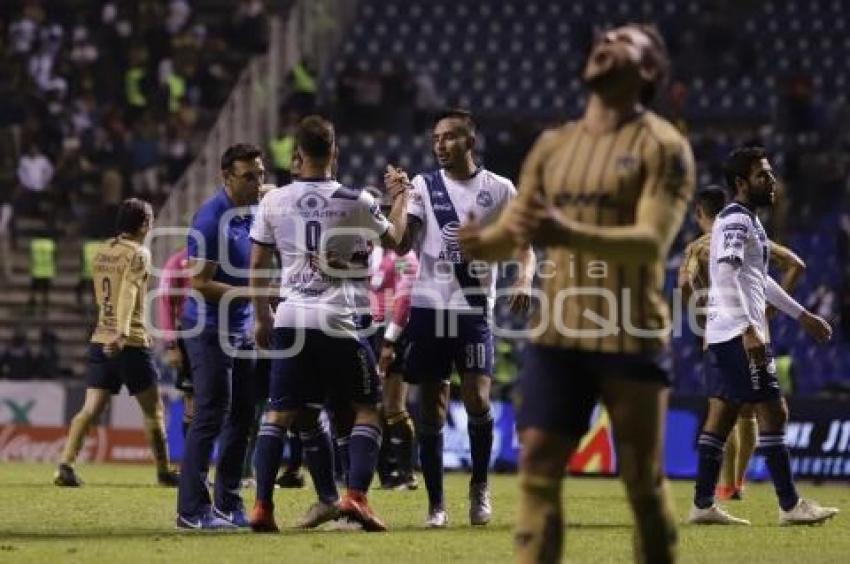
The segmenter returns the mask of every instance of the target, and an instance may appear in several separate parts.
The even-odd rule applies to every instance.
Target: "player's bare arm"
[[[249,285],[251,289],[251,299],[254,307],[255,317],[254,335],[257,346],[263,349],[269,349],[269,340],[273,326],[272,310],[270,304],[268,290],[270,283],[270,278],[267,274],[272,263],[273,251],[269,246],[253,243],[251,251]]]
[[[404,170],[388,165],[384,177],[385,186],[389,193],[392,202],[390,211],[387,218],[390,223],[390,227],[381,239],[381,244],[386,248],[394,250],[400,255],[405,254],[409,251],[421,225],[418,218],[407,217],[407,208],[411,185],[407,174]]]

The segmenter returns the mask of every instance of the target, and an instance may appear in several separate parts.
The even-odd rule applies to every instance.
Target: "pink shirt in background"
[[[397,333],[407,324],[410,307],[410,292],[412,285],[416,278],[419,265],[417,257],[412,251],[400,258],[395,252],[376,248],[373,253],[383,253],[376,259],[370,280],[370,307],[373,320],[376,324],[388,324],[394,327],[392,332],[388,327],[387,331],[392,341],[397,337]]]
[[[190,286],[190,277],[184,273],[187,267],[187,248],[182,248],[170,256],[165,264],[159,286],[161,294],[157,296],[157,309],[160,328],[166,335],[165,340],[169,342],[176,340],[174,333],[177,328],[177,322],[181,315],[184,301],[186,297],[184,293],[177,294],[174,290],[184,290]]]

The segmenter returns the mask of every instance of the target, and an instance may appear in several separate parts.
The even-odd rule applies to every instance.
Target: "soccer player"
[[[807,311],[785,292],[767,271],[770,244],[755,210],[774,204],[776,179],[766,153],[759,147],[743,147],[732,152],[724,164],[725,181],[736,198],[718,214],[711,231],[709,266],[710,287],[706,331],[710,369],[707,375],[709,408],[698,442],[698,471],[693,504],[687,521],[696,524],[720,523],[748,525],[749,521],[732,516],[715,503],[714,495],[725,443],[738,417],[742,404],[753,404],[759,420],[759,445],[772,479],[780,505],[779,520],[781,524],[800,524],[822,522],[834,516],[839,509],[821,506],[798,495],[793,479],[788,449],[784,442],[788,411],[777,380],[775,365],[768,344],[766,307],[767,303],[798,321],[803,329],[818,342],[829,341],[833,330],[825,320]]]
[[[195,415],[186,439],[178,498],[176,527],[187,529],[216,529],[248,526],[240,491],[242,468],[255,408],[253,342],[251,331],[253,314],[250,301],[244,296],[232,299],[223,311],[221,301],[234,295],[234,289],[247,286],[250,251],[249,233],[253,218],[249,206],[256,205],[265,170],[259,148],[249,144],[235,144],[223,153],[220,163],[223,186],[201,206],[194,218],[188,240],[188,267],[192,272],[191,287],[201,295],[200,299],[188,297],[181,321],[184,332],[200,327],[200,334],[184,339],[191,365],[195,404]],[[210,497],[206,481],[215,438],[219,439],[218,463],[216,468],[214,501]]]
[[[418,489],[418,484],[412,468],[412,453],[414,437],[414,425],[406,407],[408,385],[404,378],[404,358],[408,340],[405,329],[409,318],[410,304],[410,290],[418,270],[418,259],[412,251],[403,256],[397,255],[394,251],[376,247],[371,252],[370,261],[374,266],[370,279],[370,295],[371,317],[376,329],[369,339],[373,352],[378,359],[378,370],[383,379],[383,420],[386,438],[383,442],[379,460],[378,473],[383,489]]]
[[[684,252],[678,275],[678,285],[683,294],[683,303],[690,305],[691,294],[697,293],[694,304],[698,309],[695,321],[704,332],[705,316],[700,311],[704,310],[707,302],[709,285],[709,262],[711,230],[717,215],[727,204],[727,193],[721,186],[711,186],[698,192],[695,198],[694,217],[703,235],[688,245]],[[743,404],[738,420],[726,443],[719,483],[715,495],[720,499],[742,499],[746,471],[756,446],[758,432],[757,419],[752,404]],[[805,263],[789,249],[774,242],[770,242],[770,261],[784,274],[781,285],[788,293],[792,290],[805,270]]]
[[[544,248],[555,269],[552,276],[541,276],[545,298],[531,322],[539,328],[528,347],[519,380],[517,423],[520,434],[520,499],[515,538],[518,562],[557,562],[561,558],[563,534],[561,490],[566,463],[587,430],[592,410],[601,397],[614,426],[620,474],[636,521],[635,560],[658,563],[674,561],[677,534],[662,462],[669,379],[666,356],[671,318],[662,293],[666,255],[683,221],[694,187],[694,165],[690,144],[671,124],[646,108],[669,73],[669,60],[663,39],[652,25],[630,24],[600,33],[583,68],[583,80],[590,93],[582,118],[542,134],[523,163],[518,196],[493,227],[482,229],[474,222],[461,228],[461,245],[471,256],[492,260],[507,257],[517,245],[529,242]]]
[[[186,271],[187,263],[187,249],[184,247],[174,252],[167,260],[164,266],[159,288],[161,292],[157,297],[158,317],[164,336],[165,362],[176,374],[174,387],[183,393],[183,409],[182,432],[185,440],[194,413],[193,390],[188,356],[183,339],[178,336],[183,307],[190,282],[190,277]]]
[[[329,435],[320,428],[312,430],[300,425],[306,461],[321,502],[338,507],[338,513],[359,523],[367,531],[386,531],[386,526],[371,509],[366,496],[375,470],[381,440],[378,379],[372,352],[359,338],[354,319],[357,303],[355,294],[365,288],[361,281],[368,275],[367,239],[380,238],[382,244],[398,244],[406,224],[407,184],[400,179],[388,221],[379,205],[369,193],[345,188],[331,178],[338,152],[332,123],[318,116],[308,116],[300,122],[296,136],[296,149],[302,158],[301,179],[272,193],[262,200],[252,232],[251,283],[256,314],[255,336],[258,346],[278,354],[273,356],[268,409],[258,436],[256,457],[257,499],[251,517],[251,527],[258,532],[277,531],[272,500],[275,473],[279,464],[285,431],[305,409],[348,403],[356,414],[349,444],[350,472],[347,491],[339,503],[333,476],[333,454]],[[273,318],[267,295],[267,271],[274,248],[279,251],[281,262],[281,299]]]
[[[441,168],[415,176],[408,211],[408,227],[398,253],[406,254],[413,245],[419,253],[420,267],[411,294],[411,308],[408,332],[410,342],[406,367],[408,379],[420,385],[420,419],[418,429],[420,460],[429,503],[426,526],[437,529],[449,526],[443,491],[443,436],[449,393],[449,380],[454,366],[461,377],[461,395],[467,413],[471,448],[472,472],[469,488],[469,518],[472,525],[486,525],[492,516],[488,476],[493,437],[493,419],[490,403],[490,392],[493,367],[493,339],[490,325],[495,287],[495,268],[482,263],[471,263],[458,246],[457,231],[461,221],[472,215],[485,224],[494,220],[517,192],[512,182],[479,166],[474,159],[476,126],[469,112],[454,108],[438,116],[432,132],[432,147]],[[520,300],[530,292],[531,276],[522,276],[516,284],[513,299]],[[535,258],[530,248],[525,248],[518,255],[524,275]],[[385,182],[392,186],[394,171],[385,175]]]
[[[119,206],[116,224],[117,235],[101,245],[94,256],[93,273],[96,301],[98,305],[98,320],[89,346],[86,396],[83,407],[73,418],[54,481],[57,486],[81,486],[83,482],[74,471],[73,466],[91,424],[97,421],[109,402],[111,394],[118,394],[123,385],[136,398],[143,412],[145,430],[157,465],[157,482],[164,486],[176,486],[178,477],[169,467],[169,462],[162,404],[157,387],[158,374],[153,361],[149,338],[143,323],[151,254],[142,244],[153,223],[153,212],[149,203],[131,197]]]

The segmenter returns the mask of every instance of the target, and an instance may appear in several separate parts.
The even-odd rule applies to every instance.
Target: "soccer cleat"
[[[244,510],[240,508],[229,512],[225,512],[213,506],[213,512],[215,516],[229,522],[239,528],[247,528],[251,526],[248,518]]]
[[[407,475],[401,474],[397,472],[393,472],[392,474],[384,478],[381,482],[381,489],[397,491],[412,490],[418,489],[418,482],[414,474]]]
[[[736,488],[729,498],[730,500],[734,500],[738,501],[743,500],[743,491],[742,489],[738,489]]]
[[[319,526],[329,521],[332,521],[340,517],[340,511],[337,505],[319,500],[313,503],[308,509],[303,516],[296,521],[295,526],[297,528],[311,529]]]
[[[800,498],[795,506],[790,511],[779,510],[779,520],[781,525],[789,525],[814,524],[821,523],[833,517],[839,512],[839,508],[829,507],[822,507],[816,501]]]
[[[419,489],[419,483],[417,478],[415,474],[411,473],[405,477],[405,484],[407,489],[412,491]]]
[[[443,508],[431,508],[425,523],[427,528],[447,528],[449,521],[447,511]]]
[[[724,486],[718,485],[715,490],[715,499],[722,501],[726,501],[732,498],[736,490],[733,486]]]
[[[469,490],[470,507],[469,512],[470,524],[478,526],[482,526],[488,524],[492,517],[492,511],[489,488],[487,482],[478,484],[471,484]]]
[[[343,497],[339,504],[339,510],[342,515],[348,517],[361,524],[366,532],[380,532],[387,531],[387,527],[368,505],[368,501],[366,495],[360,492],[349,490]]]
[[[328,522],[326,527],[322,530],[331,531],[359,531],[363,530],[363,526],[358,522],[348,517],[341,517]]]
[[[249,521],[249,525],[253,532],[262,533],[275,533],[280,532],[274,518],[274,506],[271,502],[256,501],[251,513]]]
[[[160,486],[167,487],[178,487],[179,483],[180,477],[178,472],[171,470],[166,471],[157,473],[157,482]]]
[[[305,479],[303,475],[300,471],[294,471],[286,470],[276,479],[276,485],[282,488],[292,488],[299,489],[305,487]]]
[[[62,487],[78,487],[82,486],[84,482],[79,477],[71,466],[67,464],[60,464],[54,475],[54,485]]]
[[[184,530],[235,530],[238,528],[228,521],[215,516],[212,511],[210,511],[200,516],[190,517],[189,516],[179,515],[176,518],[176,528]]]
[[[730,525],[751,525],[750,521],[740,518],[734,517],[716,503],[704,509],[692,505],[687,522],[690,524],[707,524]]]

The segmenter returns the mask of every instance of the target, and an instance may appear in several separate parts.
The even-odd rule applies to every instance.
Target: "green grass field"
[[[511,562],[511,529],[516,497],[513,476],[497,476],[493,479],[495,519],[487,528],[470,528],[466,515],[466,475],[447,475],[447,495],[452,526],[444,531],[423,530],[425,492],[372,492],[372,504],[392,528],[389,534],[368,534],[360,532],[306,532],[286,530],[278,535],[187,533],[174,530],[175,491],[154,486],[151,467],[112,465],[80,466],[79,471],[88,484],[80,489],[58,489],[51,484],[52,468],[46,464],[0,464],[0,562],[198,562],[219,564],[224,562],[357,563],[451,564]],[[845,512],[824,526],[792,528],[776,526],[777,511],[771,486],[757,483],[748,490],[747,499],[732,506],[736,514],[753,520],[750,528],[680,527],[680,561],[685,562],[751,563],[756,562],[815,563],[850,562],[850,487],[801,485],[802,494],[843,508]],[[631,522],[620,484],[616,480],[570,479],[567,484],[567,562],[627,562],[631,560]],[[276,491],[279,524],[288,525],[313,499],[312,489]],[[673,483],[679,517],[686,515],[692,486],[690,482]],[[253,491],[245,490],[246,502],[252,503]]]

